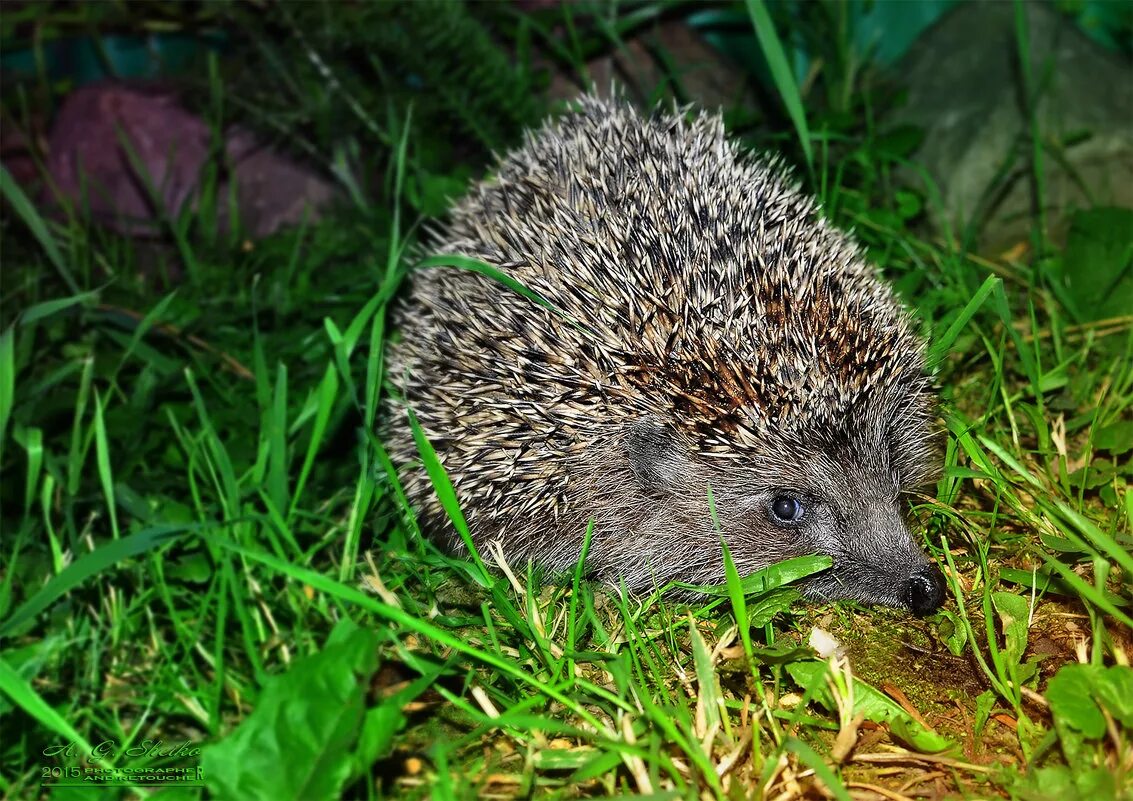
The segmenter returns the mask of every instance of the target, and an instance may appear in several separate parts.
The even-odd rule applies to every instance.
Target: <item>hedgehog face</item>
[[[803,593],[817,600],[850,599],[905,608],[922,615],[936,610],[943,601],[943,582],[910,533],[904,519],[902,491],[923,472],[907,447],[901,451],[904,461],[894,460],[883,431],[833,444],[828,440],[808,446],[797,439],[766,444],[763,452],[729,460],[726,468],[682,444],[666,426],[647,423],[630,426],[625,435],[624,446],[635,482],[651,511],[642,521],[638,555],[653,549],[644,545],[660,531],[663,544],[678,542],[676,531],[685,532],[680,542],[683,569],[702,578],[702,583],[723,580],[723,564],[718,542],[721,531],[740,573],[752,571],[784,558],[817,554],[832,556],[833,566],[802,584]],[[657,565],[672,563],[671,550],[649,556]],[[707,513],[707,486],[713,491],[715,522]],[[910,436],[917,434],[914,420],[900,429]],[[918,439],[928,439],[927,428]]]
[[[870,479],[855,471],[845,471],[837,481],[822,486],[812,481],[809,490],[779,489],[765,504],[766,526],[789,530],[795,537],[794,547],[800,552],[830,555],[834,566],[804,583],[803,590],[810,597],[822,600],[849,598],[871,603],[902,607],[922,615],[935,611],[943,601],[943,582],[909,532],[904,519],[902,501],[895,487],[886,478]]]
[[[903,492],[926,473],[908,459],[898,471],[886,447],[872,437],[869,445],[860,441],[834,449],[828,444],[810,449],[794,443],[771,452],[775,455],[716,480],[729,488],[715,491],[743,511],[729,515],[725,534],[738,564],[743,561],[744,550],[763,556],[770,551],[785,556],[818,554],[832,556],[833,567],[807,580],[801,587],[806,595],[818,600],[849,599],[904,608],[922,616],[936,610],[944,600],[943,580],[911,535],[905,521]]]

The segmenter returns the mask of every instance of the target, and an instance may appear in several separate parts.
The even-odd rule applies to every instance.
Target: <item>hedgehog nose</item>
[[[927,565],[913,573],[906,583],[905,590],[905,600],[912,612],[918,616],[925,616],[935,611],[943,604],[945,589],[943,576],[935,566]]]

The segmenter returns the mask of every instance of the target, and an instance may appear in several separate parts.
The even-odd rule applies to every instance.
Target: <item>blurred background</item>
[[[641,107],[673,102],[723,109],[731,131],[759,152],[780,153],[827,203],[829,215],[897,215],[970,249],[996,254],[1027,240],[1036,203],[1030,172],[1032,120],[1039,126],[1045,162],[1043,234],[1065,239],[1074,210],[1091,205],[1133,206],[1131,18],[1130,4],[1108,0],[1064,0],[1022,3],[1023,27],[1011,2],[821,0],[765,4],[777,48],[770,65],[745,4],[688,2],[588,3],[523,0],[512,2],[173,3],[137,1],[93,3],[6,3],[2,21],[3,165],[40,206],[66,205],[122,234],[159,236],[159,219],[198,205],[207,190],[218,189],[208,224],[257,240],[333,207],[371,213],[377,237],[396,203],[409,215],[436,216],[528,128],[591,83],[605,90],[615,81]],[[386,178],[403,136],[410,143],[404,193],[391,199]],[[159,255],[145,270],[182,275],[185,265]]]

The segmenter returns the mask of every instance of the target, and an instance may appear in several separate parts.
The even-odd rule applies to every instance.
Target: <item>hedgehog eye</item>
[[[775,522],[783,524],[788,524],[797,522],[802,518],[804,511],[802,503],[796,497],[785,495],[775,497],[770,507],[771,515]]]

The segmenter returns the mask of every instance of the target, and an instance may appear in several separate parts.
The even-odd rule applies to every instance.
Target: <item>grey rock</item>
[[[1030,127],[1012,2],[977,2],[961,4],[925,33],[898,65],[897,77],[908,89],[908,103],[890,116],[889,123],[914,125],[925,130],[925,138],[915,157],[938,187],[943,208],[930,204],[935,228],[962,236],[970,232],[981,249],[995,251],[1027,239],[1040,201],[1047,212],[1048,233],[1057,240],[1064,235],[1073,210],[1099,204],[1133,206],[1133,65],[1097,45],[1045,3],[1024,2],[1032,79],[1038,91],[1036,114],[1042,143],[1043,195],[1039,199],[1033,178]]]

